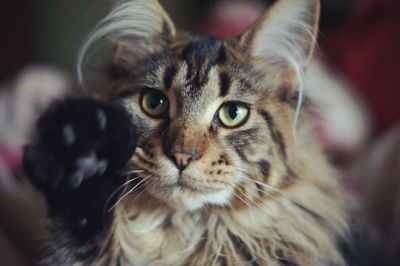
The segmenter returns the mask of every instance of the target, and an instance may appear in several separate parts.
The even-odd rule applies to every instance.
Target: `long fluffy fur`
[[[349,203],[336,179],[336,174],[326,162],[307,124],[307,112],[300,112],[303,89],[303,69],[307,66],[314,48],[319,10],[318,0],[278,0],[255,27],[238,40],[220,41],[204,38],[179,36],[174,44],[169,45],[165,39],[178,35],[171,21],[155,0],[131,0],[118,3],[89,37],[82,48],[78,64],[79,79],[83,81],[82,66],[86,53],[96,40],[108,36],[118,48],[123,48],[125,58],[139,61],[132,62],[134,75],[139,84],[129,84],[130,88],[150,87],[161,88],[169,66],[175,66],[168,83],[178,85],[169,89],[169,93],[176,93],[175,98],[182,99],[185,114],[175,114],[175,118],[168,126],[164,139],[203,146],[206,154],[202,159],[205,167],[212,167],[211,161],[222,155],[229,158],[231,169],[219,179],[214,176],[203,178],[233,184],[232,196],[220,195],[208,200],[212,204],[200,204],[191,208],[181,208],[174,205],[167,189],[158,194],[145,186],[171,177],[177,171],[164,153],[159,137],[150,136],[156,122],[144,117],[136,102],[130,98],[125,100],[144,139],[155,146],[148,154],[148,158],[144,158],[144,147],[139,148],[131,162],[135,168],[142,168],[155,175],[142,176],[144,187],[126,187],[123,195],[113,211],[112,225],[105,246],[111,247],[108,256],[124,265],[243,265],[252,262],[262,265],[283,265],[292,263],[299,265],[345,264],[336,246],[336,240],[345,236],[347,229],[346,207]],[[203,104],[213,103],[208,108],[217,108],[224,102],[213,102],[217,96],[210,100],[221,85],[221,73],[229,77],[234,100],[245,98],[254,101],[252,123],[255,136],[249,140],[247,134],[237,141],[248,160],[240,159],[240,151],[235,153],[232,143],[227,144],[226,135],[199,131],[191,123],[200,123],[198,117],[212,121],[197,102],[200,98]],[[300,92],[296,109],[272,94],[283,87],[286,93]],[[288,132],[293,124],[298,124],[296,138]],[[266,174],[259,165],[270,163],[270,173]],[[99,256],[97,262],[105,260],[104,256]],[[182,127],[186,123],[190,124],[193,128]],[[184,207],[191,204],[182,201]],[[240,177],[244,185],[238,184]],[[221,50],[225,53],[220,60]],[[150,54],[150,60],[144,60]],[[154,180],[148,182],[147,177]]]
[[[344,265],[341,255],[337,251],[334,238],[346,231],[346,221],[343,216],[337,214],[341,212],[333,201],[329,207],[330,198],[314,188],[305,186],[294,192],[284,192],[299,202],[308,202],[317,201],[321,203],[317,208],[313,205],[313,211],[318,215],[324,215],[322,221],[316,221],[302,211],[290,200],[284,197],[279,201],[263,204],[251,210],[229,213],[216,210],[203,213],[199,212],[193,213],[165,212],[159,209],[152,212],[140,215],[136,220],[132,221],[128,218],[134,211],[128,214],[121,208],[115,229],[115,238],[121,250],[121,262],[125,265],[220,265],[219,257],[229,256],[233,266],[240,262],[245,263],[235,247],[237,245],[229,234],[232,234],[242,242],[242,246],[254,260],[259,262],[263,265],[279,265],[285,258],[295,261],[301,265],[322,265],[328,262],[338,265]],[[165,232],[159,227],[168,215],[172,215],[172,228]],[[204,253],[197,257],[195,252],[199,245],[204,249]],[[161,252],[159,253],[150,253],[156,246]],[[319,222],[325,223],[325,228],[321,229]],[[314,196],[311,198],[304,197],[307,193]],[[207,215],[207,220],[202,219],[202,215]],[[279,212],[285,212],[283,217]]]
[[[89,48],[96,42],[105,37],[111,39],[112,42],[123,46],[128,49],[134,49],[136,53],[143,55],[153,51],[152,47],[156,46],[154,37],[160,35],[166,25],[172,32],[174,28],[172,22],[165,13],[159,4],[157,0],[139,0],[131,1],[127,0],[125,1],[119,1],[113,5],[112,9],[109,14],[105,17],[87,37],[79,52],[77,63],[77,69],[78,81],[83,85],[85,84],[83,72],[82,68]],[[175,34],[173,31],[171,34]]]

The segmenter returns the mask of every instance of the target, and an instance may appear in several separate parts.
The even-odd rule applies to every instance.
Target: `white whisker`
[[[260,185],[279,194],[293,203],[298,205],[306,210],[316,214],[310,207],[306,206],[291,195],[289,193],[285,192],[278,188],[264,183],[259,181],[257,181],[248,177],[244,177],[244,178],[249,180],[250,181]],[[263,193],[274,198],[271,194],[265,191],[261,190],[259,190]]]
[[[141,177],[136,177],[131,179],[130,179],[121,185],[111,193],[107,200],[105,204],[105,208],[107,208],[109,202],[116,193],[130,183],[140,178]]]
[[[256,207],[260,209],[261,209],[261,206],[258,204],[245,193],[242,195],[244,196],[243,200],[246,200],[247,198],[247,201],[250,205],[250,203],[254,205]],[[235,187],[231,185],[230,185],[234,190],[235,188]]]
[[[132,202],[136,201],[144,192],[146,190],[142,190],[133,200]],[[147,184],[149,183],[145,183],[145,185]]]
[[[109,212],[117,206],[127,195],[131,193],[142,184],[143,184],[145,180],[149,177],[150,177],[150,175],[145,177],[142,180],[132,188],[119,199],[118,200],[108,211]]]
[[[247,207],[251,208],[251,205],[246,201],[237,193],[234,191],[233,192],[234,196],[244,203]]]
[[[121,175],[129,175],[137,173],[142,173],[145,171],[143,170],[129,170],[127,171],[123,171],[122,170]]]
[[[311,208],[306,206],[302,203],[300,202],[294,197],[290,193],[283,191],[279,188],[265,183],[261,181],[258,181],[250,177],[249,176],[249,172],[255,170],[250,169],[245,168],[247,167],[236,167],[237,170],[245,176],[242,176],[242,177],[253,183],[257,184],[269,190],[277,193],[290,201],[295,204],[296,204],[304,209],[316,214]],[[277,199],[277,198],[273,196],[270,192],[257,189],[261,192],[275,199]]]

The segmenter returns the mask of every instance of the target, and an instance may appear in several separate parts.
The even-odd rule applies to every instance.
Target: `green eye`
[[[166,97],[163,93],[157,90],[153,89],[150,90],[143,93],[140,102],[141,102],[141,106],[145,113],[152,117],[157,118],[161,117],[167,110],[168,112],[169,104],[168,100]]]
[[[249,113],[249,109],[243,105],[239,103],[232,102],[230,103],[224,104],[220,109],[218,115],[220,120],[224,126],[229,127],[231,128],[240,126],[247,118]]]

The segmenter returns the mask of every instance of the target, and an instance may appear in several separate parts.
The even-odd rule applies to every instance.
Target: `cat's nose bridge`
[[[164,144],[164,149],[165,153],[174,163],[180,171],[184,170],[190,163],[197,160],[201,158],[204,153],[205,153],[208,146],[208,141],[207,134],[202,130],[198,128],[191,128],[187,126],[180,124],[175,124],[168,132],[165,137]]]

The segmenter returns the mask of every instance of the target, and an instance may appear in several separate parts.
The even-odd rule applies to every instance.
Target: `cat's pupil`
[[[150,102],[149,104],[151,109],[155,109],[160,106],[162,106],[165,102],[162,96],[163,95],[161,95],[157,93],[156,93],[151,97]]]
[[[235,105],[233,104],[229,106],[228,111],[228,112],[230,119],[235,120],[239,114],[239,108]]]

